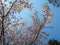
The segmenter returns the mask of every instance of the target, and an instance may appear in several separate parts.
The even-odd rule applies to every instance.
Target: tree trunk
[[[1,33],[2,45],[6,45],[3,43],[5,43],[4,36],[4,17],[2,15],[2,29]]]

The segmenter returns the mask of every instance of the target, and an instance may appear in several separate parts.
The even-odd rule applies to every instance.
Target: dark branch
[[[5,43],[4,38],[4,10],[3,3],[1,1],[2,9],[2,27],[1,36],[3,44],[4,45],[4,41]]]
[[[8,16],[8,14],[9,14],[11,9],[17,0],[15,0],[13,4],[12,5],[9,10],[4,17]]]
[[[35,39],[35,40],[34,40],[28,45],[32,45],[34,43],[40,34],[41,29],[45,26],[44,25],[43,22],[39,29],[37,33],[37,35]]]

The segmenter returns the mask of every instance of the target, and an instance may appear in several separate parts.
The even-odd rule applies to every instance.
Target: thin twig
[[[7,15],[11,12],[10,11],[15,3],[16,3],[17,0],[15,0],[13,4],[12,5],[9,10],[4,17],[9,16]]]

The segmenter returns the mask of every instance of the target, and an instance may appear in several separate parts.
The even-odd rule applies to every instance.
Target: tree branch
[[[11,9],[17,0],[15,0],[13,4],[12,5],[9,10],[4,17],[8,16],[8,14],[9,14]]]
[[[31,45],[35,42],[39,35],[40,31],[44,26],[44,24],[42,24],[39,29],[37,33],[37,35],[35,39],[36,40],[34,40],[28,45]]]
[[[2,26],[1,37],[3,45],[4,45],[4,41],[5,43],[4,38],[4,10],[3,3],[1,1],[2,9]]]

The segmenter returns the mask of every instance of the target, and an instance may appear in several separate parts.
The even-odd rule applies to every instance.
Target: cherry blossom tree
[[[40,15],[37,10],[33,10],[35,11],[33,12],[28,16],[30,16],[32,20],[31,19],[31,23],[28,27],[26,24],[26,20],[25,22],[22,18],[17,18],[15,14],[17,13],[21,13],[23,10],[27,8],[31,10],[32,11],[34,7],[33,8],[33,4],[31,4],[30,5],[29,0],[17,0],[9,1],[9,5],[6,4],[8,3],[4,3],[8,1],[9,0],[0,0],[0,29],[1,35],[2,45],[37,45],[41,44],[41,41],[42,37],[46,38],[50,35],[48,34],[47,34],[44,32],[42,32],[43,28],[46,28],[46,25],[50,23],[54,15],[50,12],[50,8],[49,8],[48,4],[44,4],[42,7],[43,11],[44,12]],[[53,26],[48,26],[48,28],[53,28]],[[42,18],[39,18],[39,16],[42,16]],[[37,40],[37,44],[36,42]],[[39,15],[38,16],[38,14],[39,14]]]

